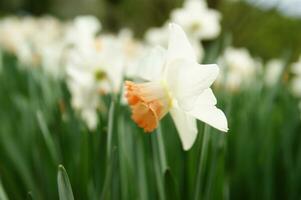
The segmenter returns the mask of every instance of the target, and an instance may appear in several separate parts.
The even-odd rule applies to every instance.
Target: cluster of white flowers
[[[202,46],[201,41],[215,39],[220,34],[221,30],[220,22],[221,16],[219,12],[215,10],[208,8],[206,1],[202,0],[185,0],[182,8],[175,9],[171,13],[170,18],[162,27],[158,28],[152,28],[147,31],[145,35],[145,40],[150,44],[154,44],[159,45],[166,47],[168,42],[168,23],[173,22],[180,25],[188,36],[189,40],[193,47],[196,54],[198,60],[202,60],[204,55]]]
[[[171,22],[168,27],[167,46],[159,47],[162,43],[151,44],[134,39],[132,32],[126,29],[121,30],[118,34],[110,34],[102,33],[100,20],[92,16],[80,16],[71,21],[63,23],[51,17],[36,18],[30,17],[21,18],[10,17],[0,21],[0,48],[15,55],[25,69],[35,69],[39,67],[52,77],[66,81],[68,87],[71,94],[71,104],[90,130],[95,130],[98,124],[98,115],[104,107],[103,96],[107,94],[113,95],[124,92],[127,102],[132,110],[132,119],[147,132],[153,131],[157,127],[159,122],[166,114],[170,112],[180,136],[184,149],[189,149],[195,141],[197,133],[196,118],[222,131],[228,131],[227,120],[223,112],[216,107],[217,102],[210,87],[217,77],[219,70],[218,65],[202,65],[198,64],[191,37],[187,37],[185,33],[180,26]],[[205,4],[190,0],[185,3],[184,8],[173,12],[174,17],[190,12],[193,3],[200,9],[207,10]],[[201,34],[188,33],[197,39],[208,38],[210,34],[205,32]],[[123,78],[134,80],[143,80],[148,82],[140,83],[126,81],[124,89],[123,84]],[[218,32],[211,31],[214,36]],[[214,12],[209,10],[208,13]]]
[[[49,16],[39,18],[29,17],[7,17],[0,21],[0,46],[2,50],[10,53],[16,56],[21,66],[26,69],[31,68],[41,68],[48,75],[56,79],[61,79],[66,80],[72,99],[72,105],[86,123],[89,128],[93,131],[98,125],[97,110],[100,109],[101,102],[100,98],[101,94],[116,93],[120,90],[124,75],[135,77],[138,65],[140,60],[145,54],[148,48],[140,41],[134,39],[131,31],[126,29],[120,31],[117,35],[101,33],[101,23],[95,16],[80,16],[71,21],[63,22]]]
[[[61,66],[63,61],[64,40],[63,39],[65,26],[59,21],[55,18],[48,16],[46,17],[37,18],[29,17],[25,17],[21,18],[17,17],[8,17],[0,21],[0,46],[5,50],[17,56],[18,60],[22,66],[31,67],[35,67],[40,66],[44,68],[46,72],[54,76],[57,76],[61,74],[59,66]]]

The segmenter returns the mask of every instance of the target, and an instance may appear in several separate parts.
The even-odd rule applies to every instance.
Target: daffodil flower
[[[156,129],[161,119],[169,112],[174,122],[179,134],[184,151],[190,149],[196,139],[197,133],[197,128],[196,119],[200,120],[214,127],[219,130],[226,132],[228,130],[226,117],[222,111],[216,107],[217,101],[210,87],[219,74],[219,68],[216,64],[205,65],[201,65],[196,62],[196,57],[194,51],[181,27],[175,24],[170,24],[169,28],[170,32],[168,48],[166,53],[158,52],[154,62],[157,66],[152,66],[152,70],[153,74],[149,73],[144,77],[149,81],[142,83],[136,83],[129,81],[125,81],[126,97],[132,111],[132,118],[139,127],[143,128],[145,132],[151,132]]]

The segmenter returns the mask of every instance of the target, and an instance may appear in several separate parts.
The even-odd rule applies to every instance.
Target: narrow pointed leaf
[[[62,165],[59,165],[58,172],[57,180],[58,184],[59,198],[61,200],[74,200],[74,198],[71,186],[67,173],[65,169]]]

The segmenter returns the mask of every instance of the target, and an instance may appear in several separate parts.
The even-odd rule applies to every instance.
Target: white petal
[[[89,109],[84,109],[81,114],[83,119],[86,123],[90,131],[91,129],[92,131],[96,129],[97,127],[98,122],[97,113],[95,110]]]
[[[161,47],[158,46],[154,48],[150,50],[150,51],[145,57],[141,59],[140,65],[138,69],[137,76],[146,80],[150,81],[159,80],[161,77],[162,72],[164,63],[165,53],[166,55],[166,50]]]
[[[221,131],[226,132],[228,131],[228,126],[227,119],[224,113],[214,105],[216,105],[216,99],[211,89],[207,89],[200,95],[196,103],[194,108],[190,111],[188,113],[194,117],[204,122]]]
[[[195,141],[197,134],[197,129],[196,120],[195,118],[188,115],[183,111],[179,109],[175,108],[172,108],[170,111],[172,117],[175,124],[181,140],[182,144],[184,150],[189,150],[192,146]]]
[[[166,73],[166,78],[167,84],[172,96],[176,99],[179,105],[183,110],[188,111],[193,108],[195,103],[198,98],[205,90],[209,88],[217,77],[219,70],[218,66],[214,64],[208,65],[201,65],[195,62],[179,60],[172,64],[172,66],[167,68]]]
[[[217,100],[211,89],[212,88],[209,88],[205,90],[200,94],[196,103],[197,103],[197,106],[203,105],[205,106],[209,105],[207,106],[212,106],[217,104]]]
[[[193,61],[196,60],[196,56],[194,51],[185,33],[179,25],[172,23],[170,25],[170,31],[168,47],[166,64],[167,66],[175,60],[180,59],[185,59]]]

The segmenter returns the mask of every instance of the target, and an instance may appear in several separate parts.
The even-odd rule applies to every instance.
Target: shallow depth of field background
[[[112,116],[100,116],[101,126],[93,133],[89,132],[72,110],[69,102],[70,95],[64,83],[51,80],[38,72],[18,71],[16,60],[12,55],[3,56],[4,63],[0,80],[0,198],[17,199],[58,199],[58,185],[57,181],[58,165],[62,164],[67,171],[75,199],[267,199],[301,199],[301,120],[298,105],[300,98],[293,95],[290,89],[290,81],[293,76],[290,71],[290,67],[301,55],[301,12],[291,6],[281,9],[264,5],[263,1],[209,0],[208,5],[221,13],[222,17],[221,23],[222,31],[217,39],[203,42],[206,61],[215,63],[222,52],[223,46],[246,47],[253,57],[260,58],[264,69],[267,62],[275,58],[283,60],[284,70],[278,82],[271,87],[264,86],[263,76],[257,76],[249,86],[236,92],[224,90],[217,87],[215,93],[218,100],[218,105],[227,115],[230,130],[226,135],[212,128],[204,127],[204,123],[198,123],[200,131],[196,142],[190,151],[184,152],[169,115],[162,121],[159,131],[151,134],[144,134],[131,120],[127,107],[115,105]],[[144,32],[151,27],[161,26],[167,19],[171,10],[182,5],[182,0],[0,0],[0,18],[11,15],[32,15],[36,16],[51,15],[63,20],[69,20],[78,15],[89,14],[97,16],[101,21],[104,32],[116,32],[122,28],[131,28],[138,39],[143,37]],[[203,141],[203,130],[211,132],[204,162],[199,162]],[[164,157],[168,170],[160,174],[156,162],[162,158],[162,152],[158,152],[160,144],[164,146]],[[112,144],[107,142],[108,123],[114,118]],[[113,158],[107,161],[107,148],[111,148]],[[60,102],[65,101],[65,114],[61,113]],[[296,0],[291,3],[301,7],[301,3]],[[158,137],[164,136],[163,144],[159,143]],[[198,173],[200,166],[202,170]]]

